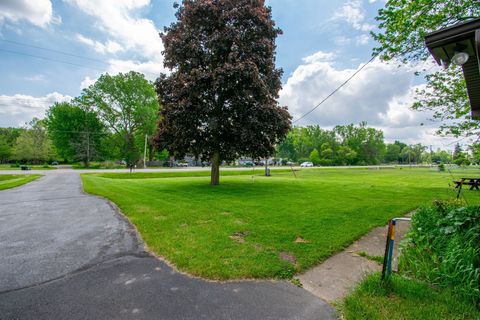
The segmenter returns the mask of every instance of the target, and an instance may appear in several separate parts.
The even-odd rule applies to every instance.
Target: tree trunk
[[[154,147],[153,145],[149,143],[147,147],[148,147],[148,160],[149,162],[153,161],[154,153]]]
[[[220,167],[219,169],[220,163],[220,156],[218,151],[215,151],[212,157],[211,162],[211,185],[219,185]]]

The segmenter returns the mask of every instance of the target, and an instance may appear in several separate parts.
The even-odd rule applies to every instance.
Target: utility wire
[[[6,52],[8,53],[26,56],[37,58],[53,62],[56,62],[75,66],[85,68],[92,69],[104,72],[106,70],[102,69],[101,69],[89,66],[73,63],[61,60],[53,59],[45,57],[27,53],[10,50],[0,48],[0,51]]]
[[[370,60],[360,68],[345,81],[333,91],[312,109],[305,113],[297,119],[291,123],[295,123],[299,121],[304,118],[315,110],[325,102],[332,96],[337,92],[351,80],[359,73],[378,56],[384,51],[383,49],[378,52],[374,54]],[[418,16],[422,16],[427,13],[427,12],[430,8],[429,6],[425,6],[422,11],[418,14]],[[397,54],[400,55],[401,53]]]
[[[380,54],[380,52],[374,55],[373,55],[371,59],[357,70],[339,86],[334,90],[319,103],[314,107],[310,110],[292,122],[295,123],[306,117],[308,115],[314,111],[324,103],[332,96],[342,88],[368,65]]]
[[[109,63],[105,61],[97,59],[79,55],[54,49],[38,46],[24,43],[11,40],[4,39],[0,39],[0,41],[1,41],[13,44],[20,46],[28,47],[38,49],[52,52],[78,58],[81,59],[87,60],[100,63],[107,65],[109,65]]]
[[[122,67],[128,68],[129,66],[125,64],[111,61],[107,61],[88,57],[79,55],[50,48],[27,44],[10,40],[0,39],[2,41],[20,46],[30,47],[31,48],[48,51],[73,57],[77,58],[91,61],[103,64],[107,66],[112,65],[116,65]],[[54,62],[62,63],[72,65],[79,67],[87,68],[97,70],[104,72],[105,70],[97,67],[78,64],[56,59],[49,58],[41,56],[26,53],[5,49],[0,49],[0,51],[8,52],[9,53],[28,56],[42,59]],[[158,74],[153,72],[148,72],[144,71],[140,73],[149,74],[153,76],[158,76]]]

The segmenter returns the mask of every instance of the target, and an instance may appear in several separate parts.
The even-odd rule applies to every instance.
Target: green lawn
[[[103,196],[115,202],[136,226],[150,250],[172,262],[181,270],[209,279],[264,278],[289,278],[295,273],[312,267],[348,245],[374,227],[386,224],[388,219],[400,216],[434,199],[455,198],[453,188],[449,186],[454,177],[480,175],[478,170],[460,170],[453,173],[436,171],[432,169],[337,169],[321,170],[311,169],[298,172],[296,179],[290,171],[274,172],[272,177],[256,176],[253,181],[251,171],[223,171],[220,186],[213,187],[209,185],[208,173],[125,173],[82,174],[82,178],[86,192]],[[464,195],[470,203],[479,202],[480,192],[465,191]]]
[[[24,175],[20,175],[9,174],[5,175],[0,175],[0,190],[2,190],[16,187],[38,179],[41,175],[34,174]]]
[[[390,282],[382,283],[379,274],[374,274],[369,276],[346,298],[340,308],[344,320],[381,320],[385,319],[394,320],[415,320],[419,319],[426,320],[476,320],[480,319],[480,314],[473,304],[469,304],[459,299],[446,290],[440,290],[432,288],[423,283],[412,280],[406,279],[396,275],[392,275]]]

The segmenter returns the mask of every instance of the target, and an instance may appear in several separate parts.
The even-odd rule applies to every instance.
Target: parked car
[[[313,167],[313,163],[311,162],[305,162],[301,163],[300,167]]]
[[[188,163],[182,162],[178,164],[178,166],[183,167],[188,167],[189,166]]]
[[[58,165],[60,164],[56,161],[54,161],[50,164],[54,166]]]

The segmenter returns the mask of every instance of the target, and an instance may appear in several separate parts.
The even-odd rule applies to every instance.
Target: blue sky
[[[0,8],[0,126],[19,126],[34,116],[42,117],[47,107],[55,101],[67,100],[77,95],[104,72],[114,73],[132,70],[143,72],[151,80],[164,71],[161,52],[163,48],[158,32],[174,20],[173,0],[0,0]],[[278,38],[277,65],[284,70],[283,89],[280,93],[280,103],[287,105],[295,119],[313,107],[370,58],[374,43],[368,32],[376,30],[375,14],[384,4],[384,0],[266,0],[267,4],[272,7],[274,20],[284,33]],[[409,110],[416,88],[423,85],[421,79],[413,77],[413,73],[420,66],[410,65],[398,67],[398,63],[386,63],[375,60],[334,97],[296,125],[318,124],[326,128],[339,124],[357,123],[363,121],[383,130],[388,141],[400,139],[409,143],[421,142],[448,149],[450,140],[433,136],[436,126],[427,120],[429,115]],[[72,54],[66,56],[51,49]]]

